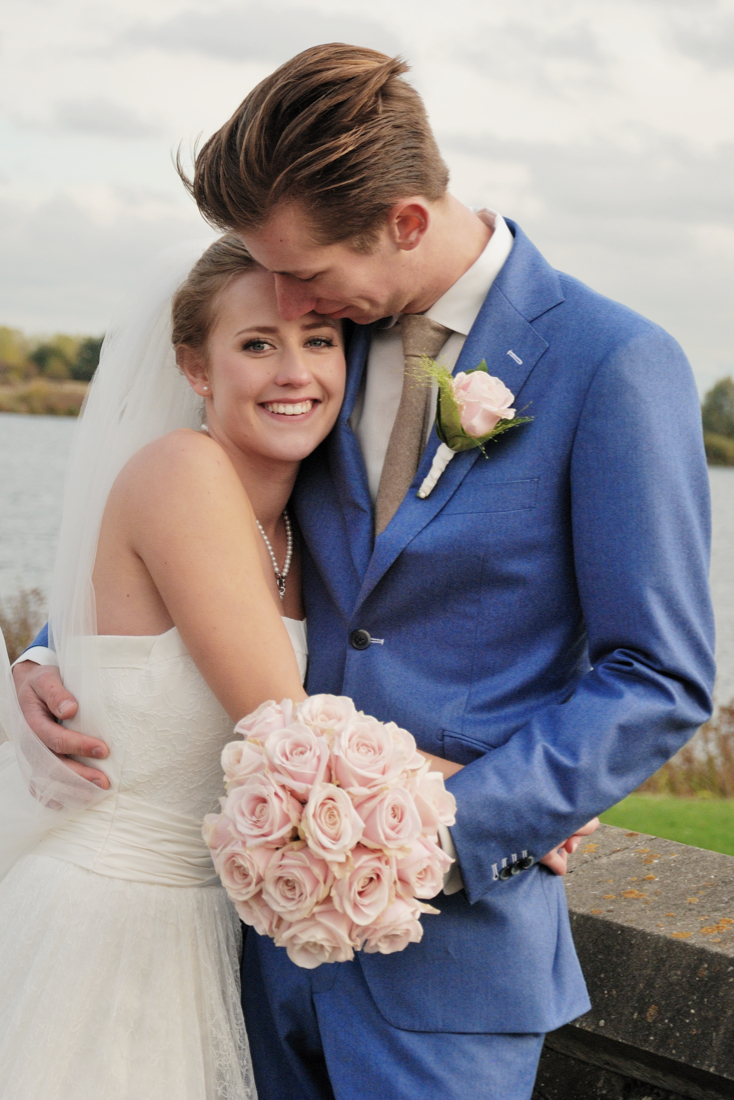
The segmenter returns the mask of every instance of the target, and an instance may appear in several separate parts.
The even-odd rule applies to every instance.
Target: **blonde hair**
[[[215,226],[242,230],[263,228],[276,205],[289,200],[303,203],[318,244],[350,240],[357,249],[369,250],[389,209],[399,199],[418,194],[433,202],[441,197],[448,187],[448,170],[440,155],[420,96],[401,76],[410,68],[404,61],[364,48],[335,43],[310,48],[284,64],[250,93],[227,123],[206,142],[196,157],[193,181],[188,179],[179,161],[177,169],[204,216]]]

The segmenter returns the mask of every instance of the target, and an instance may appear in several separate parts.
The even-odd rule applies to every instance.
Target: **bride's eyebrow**
[[[238,331],[235,335],[235,338],[248,333],[253,333],[269,335],[277,335],[278,331],[278,328],[273,326],[251,326]]]

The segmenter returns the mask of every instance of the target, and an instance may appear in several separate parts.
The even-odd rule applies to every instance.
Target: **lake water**
[[[0,598],[11,596],[22,586],[49,589],[55,544],[61,516],[63,476],[75,423],[75,419],[0,414]],[[711,579],[717,626],[717,657],[719,664],[718,698],[721,703],[734,697],[734,468],[710,468],[713,509],[713,533]]]

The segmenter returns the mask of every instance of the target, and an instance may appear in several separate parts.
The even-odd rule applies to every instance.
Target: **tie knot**
[[[400,320],[404,356],[418,358],[422,356],[435,357],[451,334],[451,330],[422,314],[404,314]]]

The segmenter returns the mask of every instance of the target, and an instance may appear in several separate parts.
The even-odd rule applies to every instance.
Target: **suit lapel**
[[[364,577],[372,553],[373,539],[373,527],[372,506],[364,461],[358,441],[349,423],[358,396],[370,346],[371,326],[356,326],[349,346],[345,399],[336,425],[329,440],[329,461],[337,496],[347,528],[350,554],[360,580]]]

